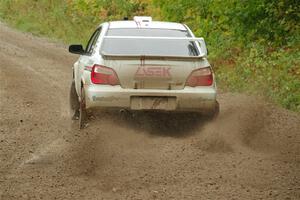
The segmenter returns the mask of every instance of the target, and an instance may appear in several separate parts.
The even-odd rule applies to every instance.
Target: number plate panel
[[[177,105],[176,102],[176,97],[139,97],[133,96],[135,97],[131,97],[131,109],[134,110],[175,110]]]

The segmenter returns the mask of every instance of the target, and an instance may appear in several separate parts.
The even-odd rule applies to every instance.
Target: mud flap
[[[69,96],[70,110],[71,110],[72,120],[78,120],[79,118],[79,114],[80,104],[78,100],[78,96],[75,88],[75,81],[73,80],[71,84]]]
[[[84,88],[81,88],[81,100],[79,104],[80,105],[79,108],[79,129],[83,129],[86,125],[88,117],[87,118],[86,104],[85,99],[85,95]]]

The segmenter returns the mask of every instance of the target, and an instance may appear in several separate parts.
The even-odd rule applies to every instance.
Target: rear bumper
[[[132,101],[132,97],[137,97],[141,96],[146,97],[176,97],[175,108],[170,111],[203,112],[214,111],[216,102],[216,89],[213,87],[196,87],[198,88],[186,87],[181,90],[167,90],[145,89],[125,89],[118,86],[89,85],[85,85],[85,89],[86,105],[87,109],[101,108],[102,109],[127,109],[129,110],[133,108]]]

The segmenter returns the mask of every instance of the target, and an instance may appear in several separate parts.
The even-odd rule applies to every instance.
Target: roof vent
[[[146,16],[136,16],[133,18],[136,23],[151,23],[152,21],[152,17]]]

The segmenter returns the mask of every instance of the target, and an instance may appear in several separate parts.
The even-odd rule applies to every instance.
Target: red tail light
[[[116,73],[115,72],[112,68],[109,68],[104,66],[98,65],[94,65],[91,72],[91,79],[92,83],[96,84],[111,85],[120,85],[119,80]]]
[[[188,78],[186,84],[186,86],[194,87],[199,86],[211,86],[213,83],[213,75],[211,70],[210,67],[208,67],[204,68],[198,69],[192,72]]]

